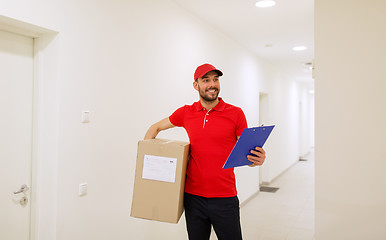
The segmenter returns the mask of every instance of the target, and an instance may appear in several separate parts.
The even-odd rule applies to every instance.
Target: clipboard
[[[253,164],[247,159],[246,155],[251,155],[250,151],[256,147],[263,147],[263,146],[271,133],[275,125],[270,126],[264,126],[249,128],[245,128],[242,133],[240,137],[236,143],[233,149],[223,167],[223,169],[231,168],[236,167]]]

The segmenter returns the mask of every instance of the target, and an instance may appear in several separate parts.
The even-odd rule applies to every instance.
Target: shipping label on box
[[[169,182],[174,183],[175,181],[177,162],[177,158],[172,158],[159,156],[149,155],[144,155],[144,161],[142,175],[142,179],[146,179]]]
[[[134,188],[131,215],[133,217],[155,220],[164,222],[177,223],[183,212],[183,201],[186,171],[189,154],[189,143],[180,141],[174,141],[162,139],[150,139],[148,140],[142,140],[138,142],[137,162],[136,167]]]

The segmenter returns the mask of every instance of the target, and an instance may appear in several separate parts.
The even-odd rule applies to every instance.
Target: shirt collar
[[[221,97],[217,98],[219,99],[219,103],[212,109],[210,110],[219,111],[223,111],[225,109],[225,105],[226,105],[224,101],[223,101]],[[202,106],[202,105],[200,101],[195,102],[194,104],[196,111],[201,111],[206,109]]]

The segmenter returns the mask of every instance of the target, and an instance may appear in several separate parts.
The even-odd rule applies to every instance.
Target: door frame
[[[259,92],[259,125],[268,125],[270,124],[269,119],[269,94],[265,92]],[[269,163],[264,163],[264,165],[260,166],[259,169],[259,185],[267,185],[270,183],[267,179],[267,175],[269,175]]]
[[[56,239],[56,227],[57,179],[57,161],[58,127],[59,120],[58,115],[59,98],[58,97],[57,56],[57,52],[58,48],[57,39],[58,32],[51,30],[15,19],[0,15],[0,30],[32,38],[34,51],[33,58],[33,81],[32,142],[31,165],[30,225],[30,240]],[[51,113],[53,104],[56,106],[56,111]],[[54,124],[47,124],[47,116]],[[46,181],[51,183],[47,186]],[[41,132],[45,132],[44,136]]]

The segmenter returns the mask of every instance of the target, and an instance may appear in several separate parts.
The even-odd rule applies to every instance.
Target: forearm
[[[170,122],[169,118],[166,118],[154,124],[150,127],[145,135],[144,139],[152,139],[156,138],[156,137],[160,131],[168,129],[174,127],[174,125]]]
[[[161,130],[155,125],[157,124],[153,124],[148,130],[145,135],[144,139],[152,139],[156,138],[156,137]]]

